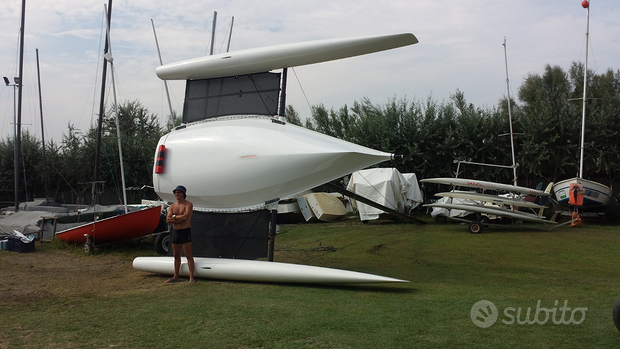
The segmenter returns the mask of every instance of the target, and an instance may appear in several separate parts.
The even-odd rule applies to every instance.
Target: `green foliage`
[[[22,132],[22,180],[20,184],[20,200],[24,200],[27,193],[29,199],[36,197],[45,197],[45,176],[49,182],[49,196],[60,202],[82,203],[89,202],[94,174],[94,161],[96,148],[97,130],[93,127],[84,132],[69,123],[67,132],[60,143],[48,142],[45,153],[48,167],[44,168],[43,157],[43,147],[40,141],[26,131]],[[163,132],[155,114],[148,114],[148,110],[135,101],[119,106],[119,120],[127,185],[132,186],[152,185],[152,169],[156,145]],[[99,179],[106,182],[105,187],[113,188],[117,182],[120,187],[120,175],[116,129],[116,107],[105,115],[103,126],[103,137],[99,168],[100,168]],[[0,142],[0,190],[13,196],[14,158],[14,143],[12,137]]]
[[[512,162],[508,100],[499,100],[499,108],[479,108],[466,101],[464,93],[457,89],[448,102],[440,103],[429,97],[425,102],[390,99],[385,105],[374,105],[367,97],[353,104],[352,109],[327,110],[323,105],[313,106],[311,119],[306,120],[306,127],[322,133],[375,149],[403,155],[403,160],[389,164],[404,172],[414,172],[421,178],[454,175],[454,160],[510,166]],[[518,94],[521,104],[510,101],[517,172],[520,179],[531,185],[543,180],[554,181],[575,176],[579,169],[583,82],[583,65],[574,62],[568,73],[557,66],[545,66],[543,75],[530,74],[519,89]],[[609,71],[600,75],[589,72],[585,140],[584,177],[605,178],[612,182],[620,172],[620,140],[618,126],[620,119],[620,71]],[[497,168],[461,165],[461,176],[504,182],[513,182],[513,171]]]

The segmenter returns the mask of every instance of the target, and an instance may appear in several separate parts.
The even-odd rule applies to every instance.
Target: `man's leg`
[[[189,270],[190,278],[190,282],[194,280],[194,261],[192,253],[192,244],[193,243],[189,242],[182,245],[183,246],[183,250],[185,254],[187,261]]]
[[[180,280],[180,275],[181,257],[183,249],[183,245],[179,244],[172,244],[174,259],[174,274],[173,278],[176,280]]]

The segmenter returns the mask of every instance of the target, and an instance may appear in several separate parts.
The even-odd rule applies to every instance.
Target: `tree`
[[[157,116],[151,113],[137,101],[132,101],[119,106],[115,106],[106,115],[104,119],[104,134],[110,135],[103,140],[103,148],[108,158],[108,162],[113,162],[114,173],[102,178],[111,179],[120,185],[120,161],[118,157],[118,145],[116,127],[116,117],[118,112],[119,124],[123,154],[123,162],[128,186],[135,186],[152,185],[152,172],[157,144],[163,133],[162,127],[159,125]]]

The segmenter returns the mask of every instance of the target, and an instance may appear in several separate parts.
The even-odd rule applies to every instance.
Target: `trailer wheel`
[[[90,241],[85,242],[83,247],[84,249],[84,253],[89,254],[93,252],[94,251],[94,247],[93,243],[89,240]]]
[[[619,331],[620,331],[620,295],[615,301],[613,305],[612,311],[612,315],[614,324]]]
[[[170,234],[168,233],[163,233],[158,235],[157,235],[154,241],[154,247],[156,252],[161,255],[168,255],[168,253],[170,246]]]
[[[481,233],[483,229],[483,225],[479,222],[475,221],[469,224],[469,229],[470,233],[475,234]]]

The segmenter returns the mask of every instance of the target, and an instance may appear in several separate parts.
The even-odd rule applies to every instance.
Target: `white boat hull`
[[[390,35],[324,40],[280,45],[250,49],[202,57],[160,66],[155,70],[158,77],[164,80],[188,80],[214,78],[264,72],[272,70],[318,63],[377,52],[392,49],[417,43],[417,39],[412,33]]]
[[[502,216],[527,221],[541,223],[545,223],[556,224],[556,222],[539,217],[537,215],[525,212],[515,211],[510,210],[499,207],[479,205],[457,204],[440,203],[438,204],[432,204],[422,205],[425,207],[437,207],[451,210],[453,209],[492,215]]]
[[[613,191],[608,187],[602,184],[581,178],[575,177],[575,178],[564,180],[559,182],[554,185],[553,190],[557,201],[561,204],[569,205],[570,185],[574,183],[577,183],[582,185],[584,192],[583,206],[587,208],[590,207],[604,207],[610,204],[613,193]]]
[[[506,191],[507,192],[519,193],[537,196],[549,196],[550,194],[543,191],[526,187],[523,187],[506,184],[470,179],[457,178],[429,178],[420,180],[420,182],[441,184],[473,188],[478,188],[484,190]]]
[[[338,198],[333,195],[325,193],[311,193],[304,196],[309,207],[313,212],[317,219],[326,222],[332,222],[345,216],[347,212],[346,208],[342,202]]]
[[[519,207],[524,207],[538,209],[542,208],[546,208],[547,206],[540,205],[533,202],[530,202],[514,198],[509,198],[501,196],[482,194],[474,192],[460,191],[454,191],[450,192],[435,193],[435,196],[454,198],[467,199],[476,201],[485,202],[491,203],[499,205],[507,205]]]
[[[312,266],[273,262],[236,259],[210,258],[195,257],[194,276],[200,278],[257,282],[284,283],[341,284],[390,283],[403,283],[408,281],[376,275],[344,270]],[[174,275],[174,257],[136,257],[133,262],[133,269],[163,274]],[[190,276],[186,258],[182,257],[180,276]]]
[[[187,189],[187,199],[194,204],[196,210],[233,212],[250,209],[259,209],[282,198],[289,197],[366,167],[391,159],[391,154],[386,153],[361,146],[287,123],[280,122],[270,117],[223,117],[190,124],[183,128],[175,130],[160,139],[158,146],[165,145],[165,152],[162,173],[157,173],[157,160],[154,169],[154,189],[164,201],[175,202],[172,192],[177,185],[184,185]]]

